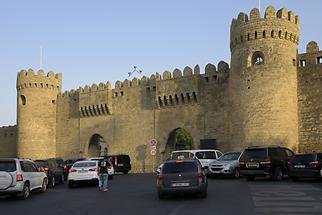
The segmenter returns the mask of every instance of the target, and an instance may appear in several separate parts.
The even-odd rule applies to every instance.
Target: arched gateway
[[[88,147],[88,157],[94,157],[107,155],[107,151],[108,149],[107,144],[103,137],[99,134],[94,134],[91,138]]]

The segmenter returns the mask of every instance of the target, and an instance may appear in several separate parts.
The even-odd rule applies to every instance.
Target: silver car
[[[241,152],[229,152],[227,153],[226,153],[217,160],[209,164],[209,170],[208,175],[211,176],[215,176],[219,175],[230,176],[234,178],[240,178],[239,161],[241,154]]]
[[[0,159],[0,194],[6,194],[4,195],[13,194],[22,199],[27,199],[31,191],[38,189],[42,192],[46,192],[47,186],[48,181],[46,173],[39,171],[36,165],[33,161],[24,159],[6,159]]]

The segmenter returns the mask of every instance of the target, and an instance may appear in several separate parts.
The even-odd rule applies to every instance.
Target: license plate
[[[249,168],[258,168],[259,167],[259,163],[246,163],[246,167]]]
[[[172,185],[170,186],[175,187],[181,187],[188,186],[191,184],[189,183],[172,183]]]
[[[81,173],[87,173],[89,171],[85,170],[79,170],[76,172]]]
[[[294,165],[294,168],[305,168],[305,165]]]

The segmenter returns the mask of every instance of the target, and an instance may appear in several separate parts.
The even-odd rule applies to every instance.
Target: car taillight
[[[200,171],[198,173],[198,182],[200,183],[204,182],[204,177],[205,177],[203,173]]]
[[[70,169],[69,172],[70,173],[76,172],[76,170],[74,169]]]
[[[271,161],[269,160],[264,160],[260,161],[260,164],[267,165],[267,164],[271,164]]]
[[[164,177],[162,174],[159,174],[157,177],[157,184],[161,185],[163,181]]]
[[[47,167],[43,168],[43,170],[47,172],[49,169],[50,168]]]
[[[320,166],[318,161],[313,161],[315,162],[311,162],[307,165],[311,168],[315,168],[319,166]]]
[[[67,170],[68,169],[66,164],[65,166],[64,164],[64,170]]]
[[[17,174],[16,177],[16,181],[23,181],[23,177],[22,174]]]
[[[98,172],[98,168],[93,168],[91,169],[88,170],[91,171]]]

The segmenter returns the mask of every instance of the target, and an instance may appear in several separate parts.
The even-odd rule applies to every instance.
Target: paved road
[[[66,185],[58,185],[55,189],[51,189],[45,194],[33,194],[30,199],[23,201],[18,200],[14,198],[0,198],[0,214],[21,215],[31,214],[50,215],[72,215],[111,214],[128,214],[175,215],[179,214],[190,215],[201,215],[214,214],[218,215],[243,214],[247,215],[258,214],[281,214],[285,215],[294,214],[322,214],[322,181],[317,181],[293,182],[286,180],[279,182],[272,182],[268,180],[259,180],[252,182],[248,182],[244,179],[237,180],[229,179],[209,179],[208,199],[203,199],[192,196],[174,197],[160,201],[157,197],[155,188],[156,176],[151,174],[131,174],[127,175],[117,175],[114,180],[109,183],[110,187],[108,192],[99,192],[95,186],[82,186],[74,189],[70,189]]]

